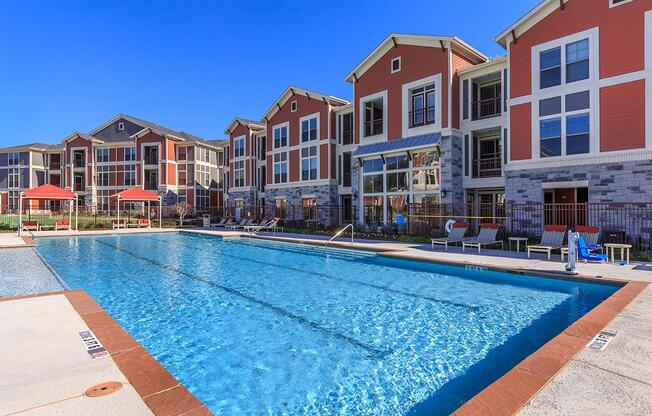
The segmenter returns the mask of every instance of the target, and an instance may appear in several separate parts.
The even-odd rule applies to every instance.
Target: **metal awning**
[[[403,150],[407,151],[408,150],[434,146],[440,144],[441,133],[428,133],[430,134],[425,134],[406,138],[391,140],[383,142],[359,146],[352,156],[358,158],[367,156],[384,154]]]

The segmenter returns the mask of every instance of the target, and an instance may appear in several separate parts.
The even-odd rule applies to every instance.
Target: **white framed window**
[[[11,166],[15,166],[20,165],[20,153],[18,152],[12,152],[8,154],[8,165]]]
[[[195,209],[201,211],[208,209],[210,205],[210,191],[207,189],[198,188],[196,191],[196,196],[195,198],[196,202]]]
[[[391,60],[391,67],[390,69],[392,74],[400,71],[401,69],[401,58],[400,56]]]
[[[298,107],[298,104],[296,100],[294,101],[292,101],[290,105],[291,112],[296,112]]]
[[[109,161],[109,149],[107,148],[99,148],[97,149],[96,150],[96,163],[104,163]]]
[[[539,133],[539,157],[544,158],[574,155],[586,154],[591,152],[592,119],[591,108],[591,91],[582,91],[578,92],[540,100],[538,104],[539,121],[538,125]]]
[[[178,203],[183,203],[187,201],[187,191],[184,187],[184,189],[179,189],[177,195]]]
[[[402,85],[402,98],[401,102],[402,108],[402,131],[403,137],[407,137],[421,134],[425,134],[434,132],[441,128],[442,122],[442,100],[441,96],[442,88],[442,74],[438,74],[416,80]]]
[[[309,147],[305,147],[301,149],[301,179],[304,181],[312,180],[316,180],[318,176],[318,146],[311,146]]]
[[[234,187],[244,187],[245,185],[245,161],[241,160],[242,161],[238,161],[234,162]]]
[[[125,129],[124,123],[120,122],[119,124],[118,122],[118,130],[120,131],[124,131]]]
[[[338,115],[337,120],[337,131],[338,143],[344,145],[348,145],[353,144],[353,112]]]
[[[124,166],[124,185],[127,186],[135,186],[136,184],[136,165],[134,164],[129,164]]]
[[[300,126],[300,132],[301,142],[304,143],[319,139],[319,113],[301,118],[299,122]]]
[[[245,137],[243,136],[234,139],[234,158],[236,158],[241,157],[245,155]]]
[[[187,147],[185,146],[180,146],[178,147],[177,148],[177,161],[186,161],[187,159]]]
[[[124,150],[124,160],[127,161],[135,161],[136,159],[136,148],[134,147],[126,147]]]
[[[273,148],[275,149],[279,148],[286,147],[288,143],[288,123],[284,123],[286,124],[275,126],[273,130]]]
[[[411,89],[410,92],[410,99],[409,128],[417,127],[436,123],[436,113],[435,109],[436,101],[436,95],[435,84],[431,83],[420,87]]]
[[[532,48],[532,89],[534,93],[554,91],[563,86],[596,79],[598,73],[597,62],[598,28],[592,29],[539,45]]]
[[[287,152],[275,153],[273,157],[274,181],[275,184],[283,183],[287,183],[288,179],[288,171],[287,156]]]
[[[634,0],[609,0],[609,7],[611,8],[626,4],[631,2]]]
[[[96,169],[96,186],[103,187],[109,186],[109,168],[111,167],[104,165],[106,166],[97,166]]]
[[[8,188],[20,188],[20,169],[9,169],[8,176]]]
[[[202,186],[206,188],[210,187],[210,167],[202,164],[195,164],[197,170],[196,175],[197,182]],[[243,162],[245,161],[240,161]]]
[[[374,98],[363,103],[363,133],[364,137],[368,137],[380,135],[384,133],[384,97]]]

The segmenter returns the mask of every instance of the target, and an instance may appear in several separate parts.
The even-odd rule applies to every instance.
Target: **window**
[[[10,169],[8,175],[8,187],[11,188],[20,188],[20,170],[18,169]]]
[[[234,140],[234,158],[236,158],[244,156],[245,146],[245,139],[246,138],[242,137]]]
[[[20,153],[18,152],[10,152],[8,156],[8,165],[11,166],[15,166],[20,164]]]
[[[566,119],[566,133],[567,137],[566,144],[566,154],[568,155],[588,153],[590,146],[590,118],[589,114],[579,114],[581,115],[567,116]]]
[[[178,147],[177,150],[177,160],[180,161],[186,161],[187,159],[187,147],[183,146],[184,147]]]
[[[401,69],[401,57],[397,57],[397,58],[392,59],[391,64],[391,72],[392,74],[400,71]]]
[[[96,169],[97,169],[96,174],[96,186],[105,187],[105,186],[109,186],[109,166],[97,166]]]
[[[382,97],[364,103],[364,136],[367,137],[383,134],[383,108],[384,106]]]
[[[101,163],[110,161],[109,160],[109,149],[105,148],[100,148],[102,149],[96,149],[96,163]]]
[[[371,159],[363,161],[363,189],[364,193],[382,193],[384,188],[383,185],[383,170],[384,168],[382,159],[378,158],[379,159]]]
[[[317,202],[315,198],[303,198],[302,201],[303,212],[303,216],[304,220],[317,220]]]
[[[353,144],[353,113],[347,113],[339,116],[338,131],[338,143],[345,145]]]
[[[187,167],[185,164],[181,164],[179,165],[178,166],[178,173],[177,184],[180,186],[185,186],[187,182]]]
[[[124,185],[127,186],[135,186],[136,184],[136,166],[135,164],[131,164],[129,165],[125,165],[124,168]]]
[[[287,158],[287,153],[278,153],[274,154],[274,167],[273,165],[274,173],[274,183],[278,184],[279,183],[286,183],[288,178],[287,177],[288,173]]]
[[[236,161],[238,162],[234,162],[234,187],[241,187],[245,186],[245,162],[243,161]]]
[[[561,156],[561,118],[554,118],[540,121],[540,157]]]
[[[263,136],[259,138],[258,154],[258,159],[262,161],[265,161],[266,155],[266,136]]]
[[[410,114],[410,128],[426,125],[433,124],[435,123],[435,87],[434,83],[429,85],[410,90],[410,95],[411,99],[410,104],[411,109]]]
[[[200,185],[206,187],[207,189],[210,185],[210,167],[204,165],[196,164],[197,170],[197,181]],[[245,161],[240,161],[243,162]]]
[[[347,187],[351,187],[351,166],[352,156],[351,158],[352,152],[345,152],[340,156],[342,156],[341,169],[342,169],[341,182],[342,186]]]
[[[124,160],[127,161],[135,161],[136,159],[136,148],[134,147],[128,147],[124,149],[125,155]]]
[[[287,146],[287,126],[283,126],[279,127],[275,127],[273,131],[274,143],[274,149],[275,149]]]
[[[118,122],[118,130],[120,131],[124,131],[125,129],[124,123],[120,122],[119,124]]]
[[[291,112],[296,112],[297,110],[297,102],[296,100],[291,102]]]
[[[589,42],[587,38],[583,40],[566,45],[566,82],[569,83],[582,80],[589,78]]]
[[[206,189],[198,188],[196,191],[196,204],[195,209],[202,211],[207,210],[210,206],[210,191]]]
[[[187,201],[187,193],[186,189],[179,189],[177,199],[178,199],[178,203],[182,203]]]
[[[286,218],[286,213],[287,199],[285,198],[276,198],[275,203],[275,216],[282,218]]]
[[[399,156],[387,157],[386,168],[387,171],[393,171],[404,170],[401,172],[391,172],[386,174],[387,192],[405,192],[409,190],[408,183],[408,174],[407,169],[409,169],[409,159],[407,155],[403,155]]]
[[[568,155],[586,154],[590,152],[590,134],[591,130],[590,117],[590,90],[546,99],[539,101],[539,127],[540,147],[539,154],[540,158]]]
[[[203,153],[204,158],[204,162],[206,163],[210,163],[210,157],[211,151],[208,149],[203,149],[204,155]]]
[[[622,5],[629,3],[634,0],[610,0],[609,2],[609,6],[610,8]]]
[[[561,84],[561,48],[557,47],[540,53],[540,88],[542,89],[556,86]]]
[[[384,214],[383,203],[385,199],[381,196],[365,196],[363,199],[363,210],[364,220],[366,224],[377,224],[383,222]]]
[[[312,146],[310,147],[306,147],[301,149],[301,158],[302,180],[317,180],[317,167],[318,163],[317,152],[317,146]]]
[[[301,141],[304,142],[312,141],[317,139],[317,117],[311,117],[313,118],[306,119],[301,121]]]

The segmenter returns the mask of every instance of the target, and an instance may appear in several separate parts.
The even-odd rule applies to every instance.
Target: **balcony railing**
[[[478,120],[493,117],[501,115],[502,97],[495,97],[497,98],[485,99],[487,100],[474,101],[472,104],[472,120]]]
[[[351,180],[352,174],[349,172],[342,174],[342,186],[345,187],[350,187],[351,185]]]
[[[158,190],[158,182],[156,181],[145,181],[144,184],[144,189],[147,190]]]
[[[481,178],[500,177],[502,174],[502,167],[501,156],[497,154],[486,156],[479,159],[473,159],[473,165],[472,174],[473,178]]]
[[[411,128],[423,126],[433,124],[435,123],[435,107],[431,106],[426,108],[412,111],[409,112],[409,127]]]
[[[342,135],[341,140],[342,144],[345,145],[353,144],[353,130],[344,130],[346,131],[342,131]]]
[[[85,167],[85,161],[83,160],[75,160],[74,163],[74,167],[77,168],[81,168]]]
[[[158,155],[154,154],[152,155],[146,155],[144,159],[144,163],[147,165],[154,165],[158,164]]]
[[[376,119],[378,120],[366,121],[364,123],[364,135],[365,137],[377,135],[383,133],[383,119]]]

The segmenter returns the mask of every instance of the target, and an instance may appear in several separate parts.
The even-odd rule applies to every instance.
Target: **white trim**
[[[612,8],[624,5],[629,3],[633,1],[634,0],[623,0],[622,2],[616,3],[614,5],[614,0],[609,0],[609,8]]]
[[[316,112],[299,118],[298,125],[298,135],[300,147],[303,147],[311,143],[319,143],[322,139],[321,135],[320,126],[320,112]],[[313,118],[317,118],[316,125],[317,130],[316,135],[316,140],[310,140],[306,142],[302,142],[302,122],[308,120]],[[288,138],[288,145],[289,143],[289,136]]]
[[[298,104],[297,100],[295,100],[290,103],[290,108],[291,112],[296,112],[298,108]]]
[[[407,83],[402,85],[402,137],[408,137],[441,130],[442,126],[442,73],[431,76]],[[410,90],[429,84],[434,84],[435,92],[435,123],[428,125],[411,128],[409,128],[409,114],[411,103]],[[424,101],[424,105],[428,105]]]
[[[509,27],[495,37],[494,41],[503,47],[506,47],[513,41],[512,30],[517,38],[560,7],[560,0],[545,0],[535,7]],[[563,0],[565,4],[569,0]]]
[[[402,67],[401,56],[397,56],[399,57],[393,58],[390,62],[390,73],[393,74],[401,71]],[[398,69],[395,70],[394,67],[394,62],[397,61],[398,61]]]
[[[645,20],[645,37],[644,41],[645,59],[645,71],[646,75],[645,86],[645,141],[647,149],[652,149],[652,11],[647,11],[644,16]]]
[[[546,158],[533,160],[525,160],[513,161],[505,166],[505,171],[513,171],[527,169],[534,169],[573,166],[592,165],[633,161],[648,160],[652,159],[652,151],[641,149],[633,149],[620,151],[604,152],[594,155],[586,154],[574,155],[570,156]]]
[[[549,182],[541,182],[541,186],[543,190],[557,189],[572,188],[589,188],[589,180],[578,180],[576,181],[571,181]]]
[[[388,101],[388,90],[385,90],[359,98],[359,118],[359,138],[360,145],[387,141],[387,131],[389,110]],[[384,133],[372,136],[364,136],[364,106],[366,102],[377,99],[382,97],[383,101],[383,132]]]
[[[245,159],[247,158],[246,153],[247,155],[246,148],[246,134],[244,135],[238,136],[234,138],[233,139],[233,149],[234,155],[232,159],[233,160],[241,159]],[[243,154],[239,156],[235,156],[235,145],[236,141],[241,141],[239,140],[243,140],[243,145],[242,150],[243,148]]]
[[[280,189],[287,188],[306,187],[306,181],[300,181],[290,182],[288,181],[287,183],[269,184],[265,187],[266,191],[269,189]],[[337,179],[320,179],[318,180],[309,182],[310,186],[335,185],[337,185]]]
[[[448,115],[447,126],[449,128],[453,128],[453,83],[453,68],[452,55],[452,51],[449,47],[448,51],[448,80],[447,78],[448,83],[447,87],[448,91],[447,110]]]

